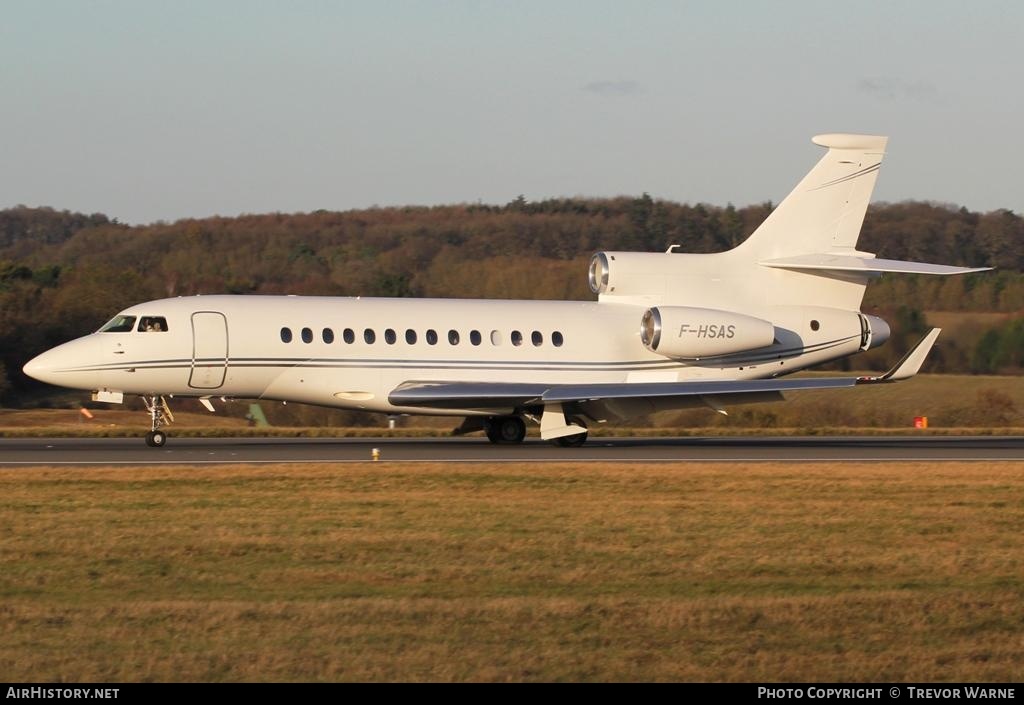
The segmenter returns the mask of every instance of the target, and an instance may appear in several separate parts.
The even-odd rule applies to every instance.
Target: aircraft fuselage
[[[389,392],[406,381],[541,382],[569,384],[697,381],[707,379],[754,379],[775,377],[854,353],[865,347],[862,316],[855,312],[816,307],[771,307],[760,314],[775,325],[775,341],[770,346],[705,360],[676,360],[648,351],[639,339],[644,305],[586,302],[354,298],[224,295],[174,298],[143,303],[122,311],[119,330],[94,333],[47,351],[26,365],[26,374],[59,386],[128,394],[231,397],[289,401],[389,413],[425,413],[424,409],[395,406],[388,401]],[[736,324],[725,322],[675,327],[665,335],[716,337],[737,336]],[[430,409],[426,413],[458,415],[493,414],[494,410]],[[158,321],[160,330],[144,330],[150,321]]]

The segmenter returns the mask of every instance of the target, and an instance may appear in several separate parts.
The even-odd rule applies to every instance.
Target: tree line
[[[599,249],[662,251],[672,243],[685,252],[707,253],[730,249],[748,236],[772,210],[770,202],[741,208],[667,202],[644,195],[636,198],[524,200],[521,196],[504,205],[473,204],[217,217],[129,226],[106,216],[21,206],[0,211],[0,394],[7,403],[16,402],[30,386],[19,371],[24,362],[42,349],[94,330],[118,310],[138,301],[170,296],[221,293],[592,299],[585,280],[588,256]],[[956,277],[886,277],[869,286],[864,309],[894,318],[895,341],[872,354],[871,363],[891,362],[923,325],[921,311],[1002,312],[1010,316],[994,326],[969,331],[971,339],[948,341],[936,365],[948,371],[998,372],[1021,369],[1018,318],[1024,307],[1024,218],[1008,210],[979,213],[943,204],[908,202],[870,206],[858,247],[882,257],[999,268],[993,273]]]

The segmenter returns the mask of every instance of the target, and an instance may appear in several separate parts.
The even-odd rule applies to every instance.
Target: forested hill
[[[28,208],[23,206],[0,211],[0,250],[4,259],[17,260],[30,254],[42,245],[59,245],[81,230],[94,227],[110,225],[111,221],[105,216],[101,214],[86,215],[67,211],[58,211],[48,208]]]
[[[200,293],[263,293],[510,298],[593,298],[586,286],[586,264],[591,253],[604,249],[662,251],[670,244],[679,244],[683,252],[715,252],[739,244],[771,211],[770,203],[742,208],[687,205],[654,200],[645,194],[640,198],[560,199],[531,203],[519,198],[504,206],[472,205],[367,209],[355,211],[218,217],[130,227],[100,214],[86,215],[25,206],[0,211],[0,347],[7,370],[18,370],[28,356],[52,344],[92,331],[119,309],[145,299]],[[1024,309],[1024,218],[1007,210],[981,213],[924,202],[872,205],[858,247],[883,257],[998,268],[999,272],[976,276],[925,279],[889,277],[869,287],[865,309],[891,310],[898,304],[914,310],[1018,312]]]

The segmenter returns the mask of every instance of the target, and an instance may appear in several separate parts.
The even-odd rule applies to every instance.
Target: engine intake
[[[648,350],[673,359],[694,360],[731,354],[768,346],[772,344],[775,338],[774,326],[771,322],[737,313],[712,309],[689,307],[662,306],[649,308],[643,315],[641,323],[641,341]]]
[[[602,296],[663,296],[674,281],[680,276],[680,266],[690,258],[702,258],[708,255],[693,255],[662,253],[605,251],[592,255],[588,271],[588,282],[592,291]]]

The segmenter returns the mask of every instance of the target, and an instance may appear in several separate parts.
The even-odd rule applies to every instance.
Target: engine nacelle
[[[633,252],[616,252],[609,251],[593,254],[588,271],[588,279],[591,290],[595,293],[604,296],[664,296],[675,282],[686,269],[686,263],[708,256],[665,253]]]
[[[659,306],[648,309],[643,315],[641,325],[641,341],[648,350],[670,358],[686,360],[696,360],[746,351],[771,345],[776,337],[773,323],[758,318],[726,311],[693,307]]]

